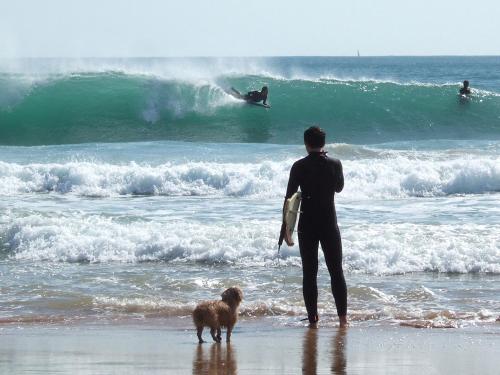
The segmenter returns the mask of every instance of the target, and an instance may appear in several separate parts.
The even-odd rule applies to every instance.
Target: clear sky
[[[500,55],[500,0],[303,0],[112,0],[0,0],[0,57],[117,57],[140,56],[215,56],[354,55],[359,48],[361,55],[481,55]]]

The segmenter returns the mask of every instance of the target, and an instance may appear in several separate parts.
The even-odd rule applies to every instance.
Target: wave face
[[[310,124],[319,124],[335,137],[335,141],[361,144],[405,140],[443,139],[497,139],[500,135],[500,95],[492,91],[476,90],[470,100],[460,100],[457,95],[457,84],[441,83],[404,82],[362,77],[348,78],[332,76],[316,69],[308,74],[286,72],[282,69],[267,70],[261,67],[246,68],[238,72],[222,66],[217,72],[199,72],[199,68],[186,68],[182,71],[159,72],[149,67],[142,69],[129,69],[105,66],[98,69],[94,66],[87,69],[73,67],[66,70],[35,75],[12,71],[0,73],[0,143],[6,145],[29,145],[160,140],[206,141],[211,142],[300,143],[303,129]],[[245,105],[224,92],[232,85],[242,91],[261,88],[264,84],[270,87],[271,110]]]

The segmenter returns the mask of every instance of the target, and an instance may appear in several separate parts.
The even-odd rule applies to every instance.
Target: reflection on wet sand
[[[304,336],[303,345],[302,370],[302,374],[313,374],[313,375],[317,373],[317,350],[318,334],[318,330],[311,328],[312,329],[307,329]]]
[[[302,374],[313,375],[317,374],[318,360],[318,329],[309,329],[304,333],[302,364]],[[335,375],[345,375],[347,363],[345,353],[347,329],[338,329],[332,339],[331,344],[331,373]]]
[[[331,373],[335,375],[344,375],[347,373],[346,370],[347,363],[345,353],[346,342],[346,338],[347,328],[339,328],[335,336],[333,336],[331,348],[332,352],[332,362]]]
[[[193,375],[205,374],[212,375],[222,374],[225,375],[237,375],[237,368],[235,352],[232,348],[230,342],[225,346],[215,343],[210,346],[200,344],[197,346],[193,360],[193,369],[192,371]]]

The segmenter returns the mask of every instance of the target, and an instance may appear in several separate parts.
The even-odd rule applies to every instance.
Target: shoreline
[[[117,373],[234,374],[295,374],[299,373],[316,374],[322,373],[347,374],[495,374],[500,364],[497,349],[500,339],[500,325],[496,323],[486,326],[457,329],[418,329],[382,324],[362,326],[356,325],[343,330],[333,326],[321,326],[317,329],[293,326],[278,326],[268,319],[242,320],[236,325],[230,344],[223,341],[220,345],[209,342],[199,345],[190,319],[165,319],[160,322],[122,322],[38,325],[34,324],[0,326],[0,369],[2,373],[76,373],[82,374]],[[209,333],[206,329],[203,337],[208,341]]]

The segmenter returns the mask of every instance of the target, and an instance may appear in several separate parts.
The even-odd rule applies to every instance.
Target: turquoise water
[[[215,298],[227,285],[240,284],[247,295],[241,312],[246,316],[265,316],[292,325],[306,312],[302,305],[300,260],[297,246],[283,249],[279,257],[276,244],[280,225],[281,205],[291,164],[304,155],[301,132],[311,124],[319,124],[328,132],[327,152],[343,161],[346,187],[336,198],[350,298],[350,312],[356,325],[383,321],[441,327],[492,323],[499,317],[500,229],[500,57],[477,58],[304,58],[226,59],[34,60],[0,61],[0,272],[1,276],[0,321],[108,319],[187,316],[198,299]],[[223,92],[229,86],[248,91],[266,84],[270,87],[270,110],[242,104]],[[334,321],[334,308],[324,264],[319,277],[322,318]],[[457,97],[460,80],[470,79],[474,92],[468,101]]]
[[[174,60],[86,61],[72,69],[59,61],[45,60],[0,73],[0,143],[6,145],[27,145],[164,140],[208,142],[232,142],[296,144],[307,124],[319,123],[339,142],[359,144],[394,141],[448,138],[450,134],[456,139],[497,139],[500,125],[500,90],[497,77],[487,79],[492,69],[498,69],[500,64],[497,58],[485,58],[476,61],[480,74],[473,70],[469,60],[448,59],[434,60],[400,58],[358,59],[287,59],[247,61],[242,68],[238,61],[229,60],[223,67],[215,61],[196,59],[187,64]],[[273,106],[272,110],[250,107],[226,94],[225,90],[233,86],[242,91],[259,88],[265,84],[271,88],[270,102]],[[462,100],[456,95],[462,76],[472,80],[475,94],[468,100]],[[447,75],[436,77],[436,70],[448,69]]]

